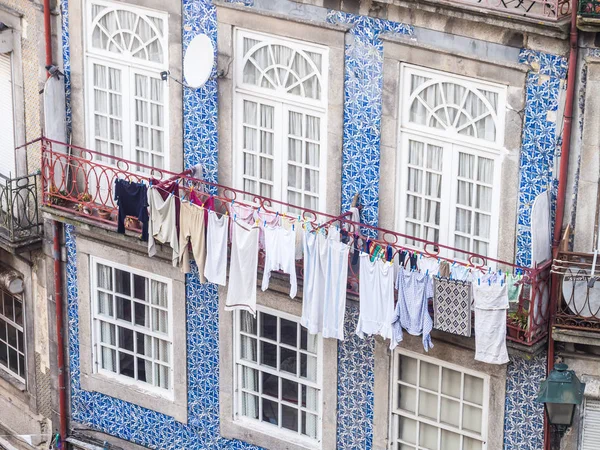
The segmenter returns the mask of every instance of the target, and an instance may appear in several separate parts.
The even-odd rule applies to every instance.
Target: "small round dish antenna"
[[[215,61],[215,51],[214,46],[210,38],[204,34],[199,34],[193,38],[188,47],[184,56],[183,67],[184,80],[187,86],[193,88],[198,88],[203,86],[209,78],[213,69]]]

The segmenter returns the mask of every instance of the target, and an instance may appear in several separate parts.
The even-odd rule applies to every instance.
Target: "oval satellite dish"
[[[204,34],[199,34],[193,38],[188,47],[185,54],[183,64],[183,69],[185,81],[189,87],[196,88],[203,86],[211,75],[213,69],[215,58],[215,53],[214,46],[210,38]]]
[[[575,267],[570,267],[565,272],[562,283],[562,291],[565,303],[573,314],[584,317],[593,317],[600,318],[600,280],[596,281],[592,287],[589,283],[591,277],[589,272]]]

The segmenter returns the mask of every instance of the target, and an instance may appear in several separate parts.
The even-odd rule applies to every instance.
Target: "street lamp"
[[[574,414],[575,406],[581,404],[583,397],[585,386],[578,378],[573,370],[568,370],[568,366],[563,363],[558,363],[550,373],[547,379],[541,383],[536,401],[540,403],[544,403],[548,418],[549,423],[555,425],[562,432],[572,424]]]

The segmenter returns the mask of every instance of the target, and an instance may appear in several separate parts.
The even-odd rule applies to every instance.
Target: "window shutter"
[[[16,175],[15,170],[15,155],[13,107],[12,84],[11,59],[9,52],[5,54],[0,54],[0,100],[0,116],[2,119],[2,125],[0,128],[0,174],[7,177]]]
[[[595,450],[600,449],[600,400],[594,400],[586,399],[584,413],[582,439],[582,450]]]

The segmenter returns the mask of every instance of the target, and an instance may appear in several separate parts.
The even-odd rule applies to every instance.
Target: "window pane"
[[[141,300],[146,301],[148,300],[148,279],[144,277],[135,274],[133,275],[134,283],[134,297]]]
[[[464,438],[463,449],[461,450],[482,450],[482,445],[481,441],[477,441],[473,439],[466,437]]]
[[[471,406],[466,404],[463,407],[463,428],[477,433],[481,433],[482,429],[482,411],[480,408]]]
[[[134,304],[135,318],[135,324],[146,328],[150,328],[150,308],[143,304],[135,302]]]
[[[170,359],[169,352],[171,344],[167,341],[160,339],[154,338],[154,350],[155,354],[154,356],[157,360],[165,363],[169,363]]]
[[[104,322],[100,322],[100,342],[111,345],[116,345],[116,338],[115,325]]]
[[[296,322],[284,319],[280,319],[281,321],[281,342],[288,345],[295,347],[297,346],[297,326]]]
[[[261,337],[267,338],[276,341],[277,339],[277,317],[269,314],[260,313],[261,325],[261,334],[260,332]]]
[[[439,366],[426,362],[422,361],[420,367],[420,387],[428,389],[434,391],[438,391],[439,370]]]
[[[306,328],[301,327],[301,349],[306,350],[313,354],[317,352],[317,335],[309,334]]]
[[[168,389],[170,385],[170,369],[167,367],[162,365],[156,364],[155,367],[155,385],[165,389]]]
[[[465,374],[464,398],[465,400],[479,405],[483,405],[483,379],[469,375]]]
[[[306,354],[301,354],[301,377],[310,381],[316,381],[317,371],[317,358]]]
[[[9,319],[9,320],[14,321],[13,301],[13,297],[11,295],[4,293],[4,316]]]
[[[286,379],[282,379],[282,400],[291,403],[298,404],[298,383]]]
[[[269,366],[277,369],[277,346],[273,344],[267,342],[261,341],[261,364]]]
[[[462,450],[460,444],[460,440],[461,438],[459,434],[453,433],[446,430],[442,430],[442,435],[441,448],[445,450]]]
[[[166,311],[154,309],[152,311],[153,321],[152,319],[153,325],[153,331],[164,333],[168,333],[168,315]]]
[[[115,269],[116,286],[115,291],[122,294],[127,295],[131,295],[131,278],[130,273],[117,269]]]
[[[442,368],[442,393],[459,399],[460,398],[461,384],[461,373],[457,371],[450,369],[446,368]]]
[[[263,398],[262,401],[262,420],[266,422],[271,424],[278,425],[279,422],[278,403],[269,399]]]
[[[116,297],[117,309],[117,318],[131,323],[131,301],[127,299],[120,297]]]
[[[302,423],[301,432],[305,435],[315,439],[317,438],[317,424],[318,419],[316,415],[308,413],[304,411],[302,413]]]
[[[441,400],[441,409],[440,418],[441,422],[457,427],[459,427],[460,411],[460,403],[443,397]]]
[[[119,335],[119,346],[120,348],[132,351],[134,350],[134,346],[133,331],[123,327],[118,327]]]
[[[155,280],[151,280],[151,294],[152,292],[151,302],[153,305],[157,305],[166,309],[168,300],[167,287],[166,283],[159,282]]]
[[[23,325],[22,314],[22,302],[15,297],[13,297],[14,313],[14,322],[18,325],[22,326]]]
[[[424,391],[420,391],[419,396],[419,416],[426,417],[431,419],[437,421],[438,417],[438,396],[429,393]]]
[[[135,378],[134,363],[134,357],[126,353],[119,352],[119,362],[120,374],[128,377]]]
[[[11,325],[7,323],[8,340],[8,344],[13,347],[17,349],[17,332],[15,328]]]
[[[102,356],[101,357],[102,361],[101,362],[102,368],[109,371],[116,372],[116,351],[112,349],[101,346],[101,352]]]
[[[246,393],[242,393],[242,415],[248,417],[255,419],[259,419],[259,405],[257,396]]]
[[[256,318],[246,311],[240,311],[240,318],[241,330],[247,333],[251,334],[256,335]]]
[[[137,378],[138,380],[143,382],[152,383],[152,362],[141,358],[137,358],[137,371],[138,369]]]
[[[242,388],[250,390],[254,392],[259,392],[259,386],[258,379],[259,375],[257,370],[246,367],[242,367]]]
[[[420,423],[419,426],[420,430],[419,435],[419,445],[429,450],[438,450],[438,429],[430,425],[424,423]]]
[[[417,371],[418,361],[415,359],[404,355],[400,355],[399,360],[399,377],[401,381],[414,385],[418,384],[417,383]]]
[[[414,413],[416,412],[416,389],[402,385],[401,385],[398,392],[399,396],[398,401],[398,408]]]
[[[294,431],[298,431],[298,410],[295,408],[286,405],[282,405],[282,427]]]
[[[280,350],[280,370],[296,375],[297,367],[297,351],[281,347]]]
[[[317,411],[318,407],[318,396],[319,392],[317,389],[306,386],[302,386],[302,406],[312,411]]]
[[[411,419],[403,417],[398,417],[398,437],[404,441],[409,443],[416,444],[416,434],[417,422]]]

